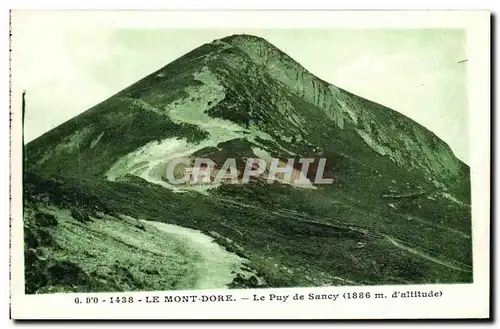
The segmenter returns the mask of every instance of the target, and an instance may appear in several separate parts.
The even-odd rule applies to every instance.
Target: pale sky
[[[413,30],[331,30],[294,30],[206,29],[202,30],[142,29],[97,29],[87,26],[64,28],[64,22],[31,19],[29,23],[13,27],[12,60],[12,88],[13,96],[27,89],[27,109],[25,123],[25,140],[29,141],[100,102],[143,77],[204,43],[237,33],[246,33],[263,37],[286,53],[315,75],[339,87],[398,111],[425,126],[447,142],[458,157],[468,164],[468,143],[466,71],[467,62],[457,63],[466,59],[465,34],[460,30],[417,29]]]

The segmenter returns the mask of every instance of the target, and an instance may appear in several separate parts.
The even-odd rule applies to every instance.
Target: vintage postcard
[[[11,317],[15,319],[398,319],[489,318],[490,194],[490,12],[476,11],[46,11],[15,10],[11,12]]]

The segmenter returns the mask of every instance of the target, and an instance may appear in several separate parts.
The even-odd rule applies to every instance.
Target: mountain
[[[221,287],[286,287],[361,284],[445,283],[472,282],[471,212],[469,167],[454,156],[448,145],[426,128],[397,112],[336,87],[316,77],[294,60],[264,39],[249,35],[233,35],[199,47],[26,145],[25,164],[25,236],[27,292],[185,289],[212,286],[180,278],[193,277],[200,260],[237,257],[238,267]],[[202,186],[170,186],[162,175],[169,160],[188,156],[207,157],[218,162],[232,156],[239,164],[248,158],[326,158],[325,176],[333,179],[333,184],[315,184],[308,188],[277,182],[270,184],[258,179],[249,184],[229,184]],[[223,247],[226,256],[207,256],[192,244],[203,236],[213,238],[203,242]],[[196,231],[199,235],[190,242],[164,243],[166,236],[179,236],[179,227]],[[79,283],[71,285],[62,272],[75,273]],[[146,245],[142,259],[133,256]],[[169,224],[169,228],[158,229],[159,222]],[[204,273],[216,277],[222,273]]]

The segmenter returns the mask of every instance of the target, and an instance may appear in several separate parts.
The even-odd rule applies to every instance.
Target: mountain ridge
[[[364,284],[443,282],[469,282],[472,278],[472,251],[470,241],[470,179],[468,166],[456,158],[447,144],[423,126],[397,112],[331,85],[315,76],[280,50],[261,38],[236,35],[202,45],[27,144],[25,186],[28,193],[24,207],[44,209],[39,203],[48,202],[61,209],[76,209],[99,221],[95,206],[115,219],[123,215],[147,221],[157,221],[199,230],[213,237],[220,244],[247,260],[257,277],[253,282],[265,282],[269,286],[313,286],[353,282]],[[176,157],[197,155],[217,159],[233,156],[239,163],[249,157],[305,158],[327,158],[326,174],[334,183],[306,189],[279,183],[269,184],[259,181],[248,184],[175,188],[166,183],[162,174],[168,161]],[[27,221],[33,231],[38,224],[30,217]]]
[[[349,97],[355,97],[363,102],[368,102],[367,107],[373,110],[380,112],[391,110],[379,104],[370,101],[334,86],[314,76],[299,64],[263,39],[258,37],[243,35],[233,35],[204,45],[185,55],[180,57],[170,64],[165,66],[112,96],[109,99],[125,94],[134,86],[142,81],[150,79],[166,73],[162,73],[168,71],[170,67],[178,61],[181,61],[194,52],[195,53],[205,46],[212,46],[221,43],[228,44],[227,41],[234,42],[236,47],[244,52],[255,64],[256,62],[245,48],[249,49],[248,45],[240,40],[249,40],[253,42],[258,42],[261,50],[265,46],[265,50],[270,49],[270,55],[264,56],[258,56],[266,58],[266,63],[269,63],[270,58],[273,59],[276,53],[285,58],[290,64],[299,68],[303,72],[296,73],[305,75],[307,82],[311,82],[313,89],[312,95],[304,92],[305,88],[299,83],[290,82],[289,79],[278,79],[286,75],[279,72],[274,76],[270,73],[271,77],[276,79],[281,82],[291,86],[291,90],[311,103],[320,107],[326,105],[327,109],[326,113],[339,127],[343,127],[345,120],[357,121],[357,117],[361,112],[358,105],[354,104],[354,109],[341,105],[349,101]],[[365,126],[360,128],[358,133],[368,144],[372,144],[374,149],[381,153],[388,154],[396,161],[401,161],[401,155],[393,152],[390,147],[378,144],[374,139],[369,127]],[[401,114],[395,112],[390,115],[401,118],[422,130],[424,134],[430,134],[432,140],[438,140],[442,145],[445,158],[455,157],[450,147],[432,132],[423,126]],[[462,161],[460,161],[453,165],[456,171],[456,167],[465,165]],[[202,55],[204,57],[209,57],[214,55],[210,53]],[[219,54],[228,48],[217,49]],[[407,151],[406,157],[411,156]],[[320,81],[319,85],[314,81]],[[367,119],[373,121],[373,117]],[[42,134],[39,138],[43,138]]]

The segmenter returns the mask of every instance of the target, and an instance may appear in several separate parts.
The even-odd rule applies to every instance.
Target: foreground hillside
[[[97,249],[96,256],[120,254],[130,267],[136,264],[133,284],[125,279],[127,275],[111,265],[103,267],[90,256],[59,242],[49,246],[46,256],[32,255],[29,234],[26,246],[33,273],[46,272],[53,259],[70,259],[83,275],[113,277],[117,284],[82,286],[74,289],[92,290],[171,289],[197,288],[193,280],[190,284],[174,277],[188,277],[199,261],[194,254],[180,252],[175,239],[145,223],[146,231],[134,228],[138,220],[167,223],[197,230],[211,237],[239,262],[227,287],[260,286],[298,286],[446,282],[471,282],[472,270],[469,170],[435,134],[397,112],[344,91],[315,77],[277,48],[256,36],[237,35],[203,45],[78,116],[27,144],[25,186],[25,223],[27,231],[71,241],[76,228],[67,229],[76,219],[70,213],[83,213],[91,219],[78,223],[78,230],[87,235],[78,249],[96,244],[95,239],[117,239],[107,231],[111,227],[122,233],[113,250]],[[327,158],[326,174],[334,183],[305,189],[293,185],[258,181],[248,184],[213,186],[201,189],[192,187],[179,188],[167,184],[161,175],[168,160],[183,156],[204,156],[215,160],[232,157],[240,161],[254,157],[295,158]],[[137,246],[122,242],[140,239],[170,255],[159,263],[151,258],[159,274],[148,274],[146,263],[132,255]],[[51,287],[68,287],[57,278],[36,285],[31,292],[42,292]],[[39,221],[40,213],[53,215],[58,222],[49,230]],[[162,262],[171,262],[166,276]],[[191,240],[186,248],[193,249]]]

